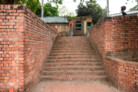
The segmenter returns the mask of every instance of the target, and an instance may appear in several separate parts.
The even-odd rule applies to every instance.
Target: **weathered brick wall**
[[[124,61],[122,60],[110,57],[106,57],[105,59],[104,57],[104,65],[108,74],[109,78],[114,85],[124,92],[137,92],[138,90],[138,64],[135,62]]]
[[[129,92],[134,92],[134,90],[137,90],[138,82],[138,74],[137,70],[138,68],[138,64],[136,63],[131,63],[131,62],[132,59],[127,58],[131,56],[131,58],[133,57],[137,58],[138,56],[137,51],[138,53],[138,17],[136,16],[128,16],[124,17],[120,17],[108,18],[95,25],[89,33],[90,33],[90,35],[89,37],[92,42],[92,45],[95,47],[102,57],[104,66],[110,79],[114,85],[123,90],[125,90]],[[107,56],[115,57],[119,59],[114,60],[116,59],[107,58]],[[121,62],[121,59],[122,59],[126,60],[123,62]],[[129,61],[129,62],[125,63],[125,61]],[[120,78],[120,77],[124,78],[124,80]],[[137,59],[133,61],[137,61],[138,59]],[[123,57],[125,57],[126,58],[121,58]],[[132,70],[133,72],[133,73],[131,72]],[[120,65],[121,64],[123,65]],[[121,73],[122,72],[124,73]],[[129,86],[131,87],[128,87]]]
[[[98,24],[92,28],[92,31],[90,31],[91,38],[96,45],[97,45],[98,49],[100,52],[100,53],[105,55],[107,54],[111,54],[113,52],[123,52],[128,51],[132,52],[133,51],[138,50],[138,25],[137,27],[138,23],[138,17],[136,16],[127,16],[125,17],[119,17],[104,19],[106,20],[102,21]]]
[[[23,91],[24,87],[24,67],[24,35],[23,30],[24,32],[23,25],[23,21],[24,19],[23,14],[23,10],[19,10],[18,7],[19,6],[14,6],[4,5],[6,6],[1,5],[0,8],[0,92],[7,92],[11,91],[12,92],[14,89],[14,92],[19,91]]]
[[[25,38],[24,40],[25,44],[24,42],[25,49],[24,47],[25,51],[25,72],[24,70],[25,74],[25,88],[28,88],[28,86],[34,84],[34,82],[39,81],[40,73],[42,69],[44,62],[48,55],[50,51],[53,44],[54,39],[56,35],[52,35],[56,33],[52,31],[51,31],[50,27],[47,25],[42,21],[32,12],[28,9],[25,8],[24,23],[25,27],[24,25],[25,30],[24,33]]]
[[[39,81],[40,71],[42,70],[42,66],[52,46],[54,39],[56,36],[54,31],[46,24],[34,14],[23,6],[19,5],[0,5],[0,92],[23,92],[28,87],[38,81]]]

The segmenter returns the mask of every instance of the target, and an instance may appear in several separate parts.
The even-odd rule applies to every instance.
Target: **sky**
[[[120,7],[125,5],[127,7],[126,11],[130,11],[128,10],[137,4],[135,1],[136,0],[128,0],[130,1],[124,0],[109,0],[109,8],[110,14],[119,13],[120,13]],[[76,15],[75,9],[76,10],[78,5],[80,1],[81,0],[77,0],[77,2],[73,2],[73,0],[63,0],[63,4],[58,7],[66,6],[65,7],[69,10],[67,11],[72,12]],[[107,7],[106,6],[106,4],[107,0],[96,0],[99,5],[103,8]],[[44,3],[48,2],[46,1],[48,0],[44,0]],[[42,0],[39,1],[41,2]],[[127,5],[126,3],[127,1]]]

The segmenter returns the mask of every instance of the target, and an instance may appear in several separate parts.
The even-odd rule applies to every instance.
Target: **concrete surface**
[[[43,81],[41,82],[37,85],[37,86],[33,88],[31,92],[120,92],[120,91],[113,87],[110,83],[106,82],[94,81],[85,82],[81,81],[67,81],[63,82],[59,81],[52,81],[54,82],[50,81]]]

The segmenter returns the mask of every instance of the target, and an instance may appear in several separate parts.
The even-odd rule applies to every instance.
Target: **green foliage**
[[[134,6],[134,7],[130,9],[130,11],[134,11],[138,10],[138,5]]]
[[[76,17],[74,13],[72,12],[68,12],[68,14],[64,16],[69,17]]]
[[[48,0],[49,3],[53,3],[57,5],[56,6],[58,9],[58,5],[63,3],[63,0]]]
[[[80,0],[80,3],[82,3],[86,0]],[[75,2],[78,0],[73,0]]]
[[[30,9],[35,13],[37,9],[40,5],[40,4],[39,0],[27,0],[26,5],[26,7]]]
[[[51,3],[46,3],[44,6],[44,17],[49,16],[59,16],[58,8],[52,6]],[[36,16],[37,14],[40,18],[41,16],[41,7],[40,5],[36,12]]]
[[[102,9],[99,4],[97,4],[95,0],[90,0],[90,2],[87,2],[85,7],[85,5],[82,4],[84,3],[80,3],[78,6],[78,9],[76,11],[78,17],[83,16],[91,16],[92,18],[93,23],[96,24],[99,20],[103,18],[103,13]]]
[[[105,9],[102,9],[102,18],[108,17],[107,16],[107,8],[103,8]]]

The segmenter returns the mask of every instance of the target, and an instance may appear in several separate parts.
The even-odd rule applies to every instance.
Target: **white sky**
[[[120,13],[120,7],[124,5],[127,7],[126,11],[127,11],[138,3],[135,2],[135,0],[128,0],[130,1],[124,0],[109,0],[109,6],[110,14],[119,13]],[[80,1],[81,0],[77,0],[77,2],[73,2],[73,0],[63,0],[63,4],[59,6],[61,7],[62,6],[66,6],[66,8],[67,8],[69,12],[74,12],[72,13],[76,14],[75,10],[76,10],[78,5]],[[97,3],[100,4],[101,7],[104,8],[106,7],[106,0],[97,0]],[[44,0],[45,4],[47,1],[48,0]],[[42,0],[39,1],[41,2]],[[127,1],[127,5],[126,3]]]

